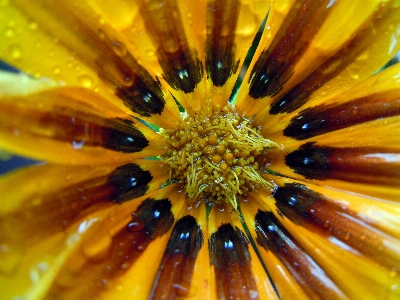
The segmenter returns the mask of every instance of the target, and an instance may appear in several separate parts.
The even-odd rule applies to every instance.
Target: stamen
[[[170,180],[185,184],[186,194],[190,202],[203,199],[216,204],[224,202],[231,204],[233,209],[237,209],[239,201],[245,193],[251,192],[256,188],[271,188],[272,184],[266,181],[259,173],[259,166],[257,161],[263,161],[257,157],[263,155],[266,150],[279,146],[275,143],[263,137],[260,129],[253,125],[253,119],[241,117],[230,104],[222,109],[214,108],[209,104],[200,112],[190,115],[186,115],[183,122],[174,130],[164,130],[162,134],[170,144],[170,149],[162,158],[164,163],[170,167]]]

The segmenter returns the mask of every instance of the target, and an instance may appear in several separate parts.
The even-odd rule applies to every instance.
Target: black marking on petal
[[[193,92],[203,76],[203,67],[196,51],[190,48],[187,39],[179,10],[176,1],[166,1],[162,4],[148,3],[143,3],[141,10],[141,14],[145,22],[146,28],[154,41],[158,46],[156,53],[163,72],[163,77],[174,89],[189,93]]]
[[[352,100],[341,104],[323,105],[308,108],[302,111],[291,119],[290,123],[284,130],[284,135],[299,140],[303,140],[333,131],[356,125],[381,118],[385,118],[400,115],[400,93],[398,90],[387,93],[373,94]]]
[[[328,59],[304,80],[295,86],[283,96],[275,100],[271,105],[270,110],[270,114],[286,113],[290,113],[303,106],[309,100],[313,93],[329,81],[341,73],[347,67],[354,62],[363,51],[370,45],[373,40],[377,39],[381,28],[386,31],[385,24],[385,19],[391,12],[389,7],[381,6],[380,11],[375,13],[361,25],[356,34],[343,45],[333,56]]]
[[[167,299],[174,299],[179,296],[187,296],[190,286],[196,259],[204,241],[203,234],[194,217],[187,215],[177,221],[173,229],[164,254],[159,267],[149,299],[160,299],[168,295]]]
[[[114,187],[115,195],[111,200],[116,203],[121,203],[131,199],[139,197],[145,194],[149,187],[148,184],[152,179],[150,172],[142,170],[138,165],[132,163],[119,167],[109,175],[108,180],[108,184]]]
[[[290,11],[285,18],[274,40],[268,49],[263,51],[254,66],[251,72],[249,82],[250,86],[249,95],[254,99],[277,95],[292,75],[295,66],[309,46],[310,42],[318,31],[331,10],[327,5],[329,1],[303,0],[305,1],[296,1]]]
[[[392,237],[388,236],[359,219],[358,213],[346,208],[323,195],[310,189],[304,185],[293,183],[289,183],[277,188],[273,195],[276,200],[276,205],[280,213],[295,223],[321,235],[330,236],[335,238],[386,266],[392,268],[399,264],[400,258],[397,252],[392,250],[398,248],[398,241],[393,241]]]
[[[240,7],[240,2],[224,1],[216,1],[214,0],[207,3],[207,14],[206,57],[206,66],[207,78],[211,78],[213,85],[219,87],[223,86],[228,79],[232,74],[236,73],[239,65],[239,60],[235,61],[236,46],[235,42],[235,35]]]
[[[140,242],[140,244],[144,243],[147,244],[147,240],[153,239],[167,232],[172,226],[174,221],[174,217],[171,210],[172,204],[169,199],[165,199],[157,200],[149,198],[142,202],[133,215],[132,221],[128,224],[127,228],[128,232],[144,234],[140,238],[144,241]]]
[[[255,218],[256,224],[257,242],[264,248],[273,252],[279,259],[290,273],[294,279],[304,290],[311,298],[326,299],[336,299],[344,297],[343,293],[339,290],[327,275],[312,259],[301,247],[294,239],[290,233],[281,225],[278,219],[274,216],[272,212],[267,212],[259,210]]]
[[[309,179],[315,179],[319,180],[334,179],[345,181],[387,185],[390,186],[398,186],[400,183],[400,163],[393,161],[393,155],[398,155],[400,153],[388,152],[388,149],[375,147],[352,147],[338,148],[322,146],[317,146],[311,142],[303,145],[298,149],[288,154],[285,158],[286,165],[293,169],[296,173],[300,174]]]
[[[285,159],[286,165],[293,169],[296,173],[300,174],[309,179],[316,179],[323,180],[329,177],[328,175],[329,169],[329,158],[330,152],[328,147],[313,147],[314,143],[310,142],[303,145],[298,149],[286,155]]]
[[[142,68],[140,67],[142,74],[131,74],[129,80],[134,82],[126,86],[118,86],[116,90],[116,95],[123,101],[126,106],[139,115],[149,117],[153,114],[161,114],[165,105],[164,95],[159,81],[152,78],[150,74]]]
[[[215,265],[215,272],[217,288],[217,297],[220,299],[249,299],[258,298],[257,287],[255,283],[251,268],[251,258],[248,249],[248,241],[243,232],[237,227],[233,228],[231,224],[224,224],[219,227],[217,231],[212,234],[209,241],[210,257],[211,264]]]
[[[134,126],[132,121],[119,119],[114,119],[109,122],[109,127],[104,129],[102,132],[104,144],[104,147],[113,150],[128,153],[138,152],[142,150],[149,145],[148,141],[141,131],[140,131]]]

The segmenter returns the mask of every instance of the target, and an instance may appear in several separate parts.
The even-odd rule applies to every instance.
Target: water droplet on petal
[[[132,221],[134,222],[130,222],[127,226],[127,230],[130,232],[136,232],[142,230],[144,227],[144,223],[139,221]]]
[[[78,77],[78,81],[82,84],[83,87],[87,88],[91,88],[93,83],[92,79],[88,76],[84,74],[83,74]]]
[[[22,51],[19,45],[11,45],[10,48],[10,55],[12,59],[17,60],[21,58]]]

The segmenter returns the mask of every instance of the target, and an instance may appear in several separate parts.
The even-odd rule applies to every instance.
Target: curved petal
[[[335,204],[329,200],[332,190],[327,189],[323,195],[317,193],[310,189],[289,180],[285,185],[279,186],[274,195],[275,200],[261,195],[262,199],[272,212],[275,218],[290,234],[304,250],[345,294],[351,298],[363,296],[377,298],[397,298],[399,292],[395,285],[398,280],[396,271],[400,257],[398,247],[399,241],[391,236],[364,223],[350,207],[342,207],[339,203]],[[313,208],[305,203],[318,205]],[[303,216],[308,221],[299,221]],[[297,210],[302,205],[304,209]],[[311,194],[320,196],[315,198]],[[288,189],[293,189],[287,194]],[[316,222],[321,222],[317,226]]]
[[[308,299],[311,297],[326,299],[345,299],[347,298],[343,293],[332,281],[329,277],[294,239],[290,236],[273,215],[264,201],[254,194],[248,196],[247,202],[242,205],[243,216],[248,224],[249,231],[257,243],[257,250],[270,275],[272,281],[276,288],[278,293],[282,299]]]
[[[254,69],[249,73],[250,85],[242,93],[243,104],[237,103],[249,116],[258,113],[261,119],[270,114],[290,113],[307,103],[312,103],[322,98],[328,91],[331,96],[350,87],[369,76],[387,62],[396,52],[399,46],[397,40],[398,30],[394,24],[399,24],[398,3],[395,1],[381,3],[377,1],[371,1],[359,3],[352,1],[331,2],[319,5],[313,1],[317,9],[324,9],[323,13],[317,14],[314,21],[301,23],[313,7],[303,10],[302,2],[297,3],[288,10],[283,26],[279,27],[275,36],[267,35],[254,59]],[[273,11],[271,11],[271,24],[276,26]],[[250,101],[254,104],[249,109],[245,107],[246,101]],[[311,35],[304,40],[308,43],[299,42],[303,35]],[[310,26],[312,31],[306,30],[304,26]],[[263,100],[251,101],[250,99],[264,98]],[[267,23],[266,30],[272,30]],[[358,8],[363,5],[363,11]],[[314,23],[318,26],[314,30]],[[264,108],[263,113],[258,112]]]
[[[30,245],[28,249],[21,250],[17,262],[7,275],[1,277],[3,287],[8,287],[8,295],[23,295],[34,298],[39,297],[67,299],[80,297],[91,298],[100,293],[107,293],[108,287],[116,287],[125,278],[129,278],[127,282],[131,282],[132,277],[142,281],[141,290],[135,286],[125,293],[135,292],[139,296],[148,295],[151,287],[151,282],[137,270],[147,269],[154,277],[158,260],[154,257],[161,257],[161,252],[167,241],[167,233],[173,224],[174,216],[179,212],[179,206],[172,207],[172,203],[165,197],[172,189],[167,188],[119,205],[113,204],[96,209],[73,224],[64,229],[58,229],[54,234],[48,235],[48,239],[41,239]],[[37,275],[31,283],[29,278],[35,270],[36,265],[48,268]],[[4,245],[15,247],[26,246],[25,242],[8,240]],[[47,229],[37,225],[33,217],[30,226],[44,231]],[[49,241],[57,240],[57,247],[47,248]],[[146,267],[142,264],[150,262],[154,263],[153,268]],[[131,273],[131,265],[140,268]],[[5,257],[5,262],[10,262],[11,257]],[[8,237],[13,237],[13,231],[11,230]]]
[[[14,95],[11,91],[1,97],[0,107],[4,114],[0,122],[0,136],[2,147],[12,152],[38,159],[71,164],[92,164],[96,163],[105,164],[127,162],[134,158],[143,157],[160,154],[165,144],[163,138],[138,122],[133,122],[132,118],[116,108],[108,105],[102,105],[103,99],[89,91],[75,88],[54,88],[36,93],[25,95]],[[12,77],[21,75],[9,75]],[[84,99],[88,97],[90,101]]]
[[[157,124],[167,126],[180,120],[177,108],[170,94],[164,93],[158,79],[144,68],[133,55],[134,51],[126,41],[124,37],[112,28],[110,24],[104,22],[100,15],[87,3],[83,1],[69,2],[61,2],[43,1],[39,3],[28,1],[15,1],[4,5],[2,12],[3,24],[13,23],[19,33],[5,40],[1,47],[0,57],[7,61],[14,59],[8,49],[18,42],[19,56],[15,62],[17,67],[37,77],[45,76],[51,78],[59,77],[58,83],[65,85],[79,86],[93,89],[127,112],[132,112]],[[72,66],[68,69],[58,65],[54,66],[54,62],[58,62],[63,65]],[[33,21],[35,25],[35,30],[26,30]],[[42,44],[51,49],[41,49]],[[165,117],[171,121],[165,123]],[[20,40],[25,40],[21,46]],[[48,57],[49,52],[54,54]]]
[[[278,123],[274,117],[261,120],[259,124],[263,127],[263,134],[275,141],[283,144],[292,143],[287,137],[302,141],[317,141],[329,145],[339,146],[362,145],[384,144],[391,146],[390,140],[396,141],[398,134],[395,124],[399,113],[400,83],[400,64],[396,64],[359,83],[353,87],[337,95],[327,97],[299,112],[280,117]],[[386,130],[386,135],[376,134],[365,135],[357,134],[358,138],[349,138],[349,134],[354,131],[358,133],[366,127],[370,130],[374,130],[374,123],[383,120],[391,130]],[[374,143],[365,139],[377,139]],[[380,131],[382,126],[376,126]]]
[[[249,247],[249,241],[246,236],[241,223],[237,215],[227,215],[225,211],[233,209],[231,207],[222,205],[211,210],[208,222],[210,261],[215,274],[215,289],[217,298],[222,299],[232,298],[251,299],[278,299],[276,292],[266,276],[265,270],[252,247]]]

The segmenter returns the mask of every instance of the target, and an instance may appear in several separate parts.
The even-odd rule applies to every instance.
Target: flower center
[[[187,197],[192,202],[203,199],[217,204],[225,202],[231,204],[233,208],[237,210],[238,202],[246,193],[257,189],[268,188],[273,185],[266,181],[259,173],[259,159],[265,151],[277,146],[277,144],[263,137],[260,129],[253,124],[253,119],[241,117],[235,110],[233,106],[229,104],[222,109],[216,108],[209,105],[203,110],[192,115],[186,115],[182,123],[176,128],[172,130],[166,130],[162,132],[170,144],[170,148],[163,158],[164,162],[170,166],[170,181],[182,183],[185,187]]]

